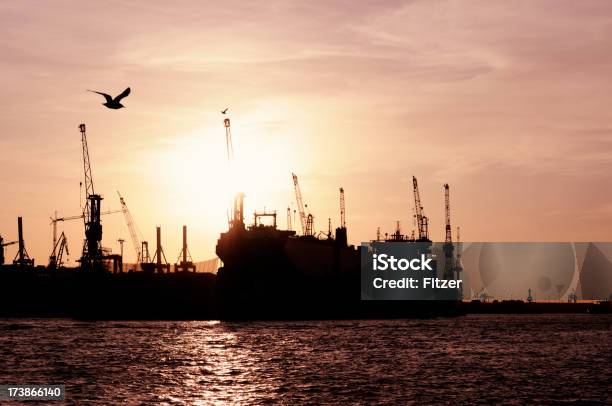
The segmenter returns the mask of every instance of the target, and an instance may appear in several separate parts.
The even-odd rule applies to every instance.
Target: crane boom
[[[94,189],[91,167],[86,134],[86,128],[85,124],[80,124],[79,129],[81,134],[84,172],[85,196],[85,200],[84,217],[87,218],[89,217],[89,209],[90,211],[88,196],[95,194]]]
[[[428,229],[428,220],[423,211],[423,207],[421,206],[421,202],[418,187],[417,179],[413,175],[413,187],[415,203],[415,213],[417,222],[418,234],[419,240],[429,240]]]
[[[297,175],[294,173],[292,173],[293,181],[295,190],[296,200],[298,208],[300,219],[302,232],[305,236],[307,231],[306,216],[302,196],[299,185]]]
[[[117,191],[120,201],[125,220],[130,233],[131,238],[137,257],[138,262],[140,262],[142,258],[142,246],[137,234],[136,229],[133,218],[122,195]]]

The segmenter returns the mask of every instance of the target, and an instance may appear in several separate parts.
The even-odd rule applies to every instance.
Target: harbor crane
[[[19,242],[17,241],[12,241],[4,242],[4,240],[1,235],[0,238],[0,265],[4,265],[5,261],[4,247],[16,244]]]
[[[341,186],[339,190],[340,194],[340,227],[342,228],[346,228],[345,207],[345,201],[344,188],[342,187]]]
[[[348,244],[346,222],[346,214],[345,199],[345,195],[344,188],[340,186],[339,190],[340,196],[340,227],[336,228],[336,240],[337,244],[344,246]]]
[[[234,153],[232,139],[231,131],[230,120],[229,118],[225,118],[224,121],[224,125],[226,132],[226,146],[228,162],[232,161],[234,157]],[[225,115],[226,113],[221,112]]]
[[[306,236],[312,236],[314,232],[313,229],[313,223],[314,219],[311,213],[306,215],[305,207],[303,201],[301,191],[299,185],[298,178],[296,174],[292,172],[292,175],[294,186],[297,206],[299,214],[302,232]]]
[[[23,222],[22,217],[18,217],[18,250],[12,264],[24,267],[34,267],[34,259],[30,258],[25,247],[23,235]]]
[[[28,252],[25,248],[25,243],[23,239],[23,217],[17,217],[17,229],[18,235],[17,242],[19,245],[17,252],[13,261],[13,265],[17,265],[25,267],[28,266],[34,266],[34,259],[29,257]]]
[[[175,265],[175,272],[183,271],[184,272],[193,271],[191,272],[196,272],[196,267],[191,256],[188,249],[187,242],[187,226],[183,225],[183,234],[182,249]]]
[[[69,252],[67,238],[64,232],[62,232],[59,239],[54,246],[52,253],[49,258],[49,266],[48,264],[49,269],[58,269],[62,267],[64,263],[63,262],[63,255],[65,250],[66,255],[70,255]]]
[[[287,207],[287,230],[291,231],[292,229],[291,209],[290,207]]]
[[[122,209],[120,210],[123,212],[124,216],[131,238],[132,242],[137,258],[137,263],[145,262],[143,254],[143,248],[146,247],[148,252],[148,243],[145,241],[141,242],[138,236],[137,228],[123,196],[117,191]]]
[[[445,241],[443,245],[443,250],[445,254],[445,258],[444,279],[452,279],[454,275],[454,270],[455,266],[453,259],[453,255],[454,247],[452,241],[452,236],[450,218],[450,202],[449,185],[444,183],[445,201]]]
[[[459,280],[461,279],[460,275],[463,270],[463,266],[461,257],[462,255],[462,244],[460,238],[460,228],[458,225],[457,230],[456,237],[457,249],[455,266],[454,270],[456,279]],[[463,298],[463,287],[464,286],[460,285],[460,297]]]
[[[55,212],[54,217],[50,217],[51,222],[50,223],[53,228],[52,236],[53,240],[52,246],[55,248],[58,242],[57,233],[57,223],[62,222],[76,220],[85,218],[85,214],[83,213],[79,215],[62,217],[57,217],[57,212]],[[108,210],[99,214],[104,215],[119,213],[122,211],[120,210]]]
[[[170,272],[170,265],[167,260],[161,243],[161,227],[157,226],[156,229],[156,250],[153,259],[154,265],[154,270],[159,273]]]
[[[83,211],[85,231],[85,241],[83,246],[82,255],[79,261],[83,270],[94,271],[103,270],[103,255],[101,243],[102,238],[101,211],[101,202],[103,199],[100,195],[95,193],[86,133],[86,128],[85,124],[80,124],[79,128],[81,135],[83,160],[85,195],[85,203]]]
[[[418,233],[418,237],[417,241],[430,242],[429,238],[428,227],[428,218],[424,215],[423,206],[422,208],[419,192],[418,185],[416,177],[413,176],[413,188],[415,203],[415,213],[417,224]]]

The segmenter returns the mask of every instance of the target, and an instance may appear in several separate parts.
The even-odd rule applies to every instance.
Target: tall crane
[[[5,262],[4,247],[19,243],[17,242],[19,241],[14,241],[4,242],[4,240],[1,235],[0,238],[0,265],[3,265]]]
[[[79,128],[81,135],[83,158],[85,193],[86,199],[83,212],[84,216],[85,234],[85,240],[80,261],[83,270],[103,270],[102,262],[103,256],[101,242],[102,238],[101,211],[101,200],[104,200],[100,195],[95,193],[92,175],[91,166],[88,148],[85,124],[80,124]]]
[[[461,258],[462,254],[462,244],[460,238],[460,228],[458,225],[457,230],[456,238],[457,248],[456,261],[455,265],[456,279],[460,279],[459,274],[463,271],[463,267]]]
[[[25,244],[23,236],[23,222],[22,217],[18,217],[18,251],[13,261],[13,265],[18,265],[22,267],[34,267],[34,259],[30,258],[25,247]]]
[[[454,276],[454,270],[455,266],[453,258],[453,254],[454,248],[452,241],[452,237],[450,219],[450,204],[449,185],[444,183],[445,201],[445,241],[443,245],[443,250],[445,254],[445,258],[444,279],[452,279]]]
[[[226,146],[228,162],[232,162],[234,155],[233,146],[231,133],[230,120],[229,118],[225,118],[224,121],[224,126],[226,130]]]
[[[445,199],[445,243],[452,244],[452,237],[450,219],[450,206],[449,185],[444,183]]]
[[[298,181],[298,176],[293,172],[292,175],[294,185],[296,200],[297,207],[299,212],[301,227],[303,235],[307,235],[307,219],[301,192]]]
[[[142,247],[136,228],[135,223],[126,203],[125,200],[119,191],[117,191],[124,216],[131,238],[135,251],[137,258],[138,263],[143,262]]]
[[[459,268],[463,269],[463,264],[461,264],[461,251],[463,247],[461,243],[461,236],[460,231],[461,233],[461,229],[458,225],[457,228],[457,268]]]
[[[346,216],[345,197],[344,188],[340,186],[339,190],[340,194],[340,227],[336,228],[336,243],[345,247],[348,243],[346,223]]]
[[[291,212],[291,208],[289,207],[287,207],[287,229],[288,231],[292,231],[292,225]]]
[[[346,228],[345,207],[345,199],[344,190],[341,186],[339,190],[340,194],[340,227],[342,228]]]
[[[187,272],[191,270],[192,272],[196,272],[196,267],[191,256],[188,249],[187,242],[187,227],[183,224],[183,243],[181,252],[179,253],[179,257],[175,266],[175,272],[183,271]]]
[[[413,188],[415,203],[415,214],[417,223],[418,235],[418,241],[429,241],[428,226],[428,218],[424,214],[423,209],[420,198],[417,180],[413,175]]]

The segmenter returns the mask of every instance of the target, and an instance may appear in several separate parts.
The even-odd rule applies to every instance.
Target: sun
[[[175,194],[180,202],[180,210],[185,217],[194,218],[207,217],[209,223],[220,231],[226,229],[234,197],[238,192],[245,193],[245,214],[248,223],[254,210],[262,210],[283,212],[293,199],[291,173],[297,165],[302,165],[300,137],[279,136],[256,126],[241,127],[237,129],[232,128],[233,156],[228,160],[224,128],[220,126],[199,128],[187,134],[173,139],[163,152],[163,165],[156,169],[162,188]]]

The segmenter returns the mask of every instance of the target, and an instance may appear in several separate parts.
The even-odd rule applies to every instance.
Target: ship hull
[[[360,293],[360,249],[339,243],[333,239],[321,240],[311,237],[297,237],[291,232],[262,227],[246,229],[235,229],[222,234],[217,245],[217,254],[224,264],[217,273],[217,303],[220,318],[235,320],[270,319],[344,319],[367,318],[394,318],[452,316],[463,314],[460,301],[362,301]]]

